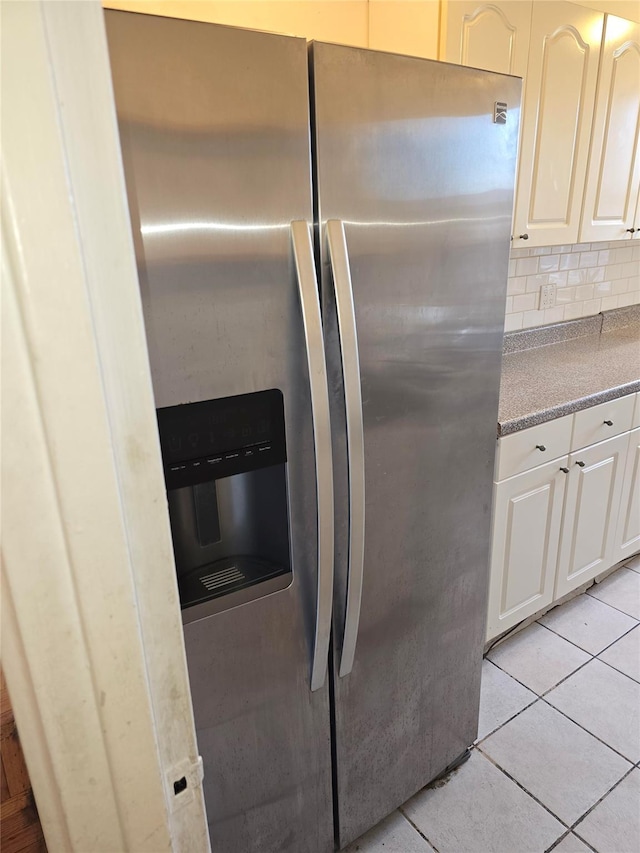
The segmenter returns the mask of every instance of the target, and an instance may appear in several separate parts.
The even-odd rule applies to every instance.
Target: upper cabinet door
[[[508,0],[504,2],[478,2],[474,0],[453,0],[447,4],[447,23],[445,51],[445,61],[502,73],[525,77],[527,65],[532,6],[531,0]]]
[[[589,166],[586,185],[583,218],[580,234],[580,241],[617,240],[629,237],[634,226],[640,181],[640,159],[638,147],[640,124],[640,25],[607,14],[596,102]]]
[[[595,96],[604,14],[566,2],[545,2],[533,5],[527,81],[524,103],[520,165],[514,223],[513,247],[525,247],[576,243],[578,236]]]

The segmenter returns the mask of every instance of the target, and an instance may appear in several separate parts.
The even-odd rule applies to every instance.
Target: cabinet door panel
[[[590,159],[586,186],[583,219],[580,234],[580,241],[611,240],[622,239],[628,236],[627,230],[633,226],[640,183],[640,158],[638,148],[640,121],[640,25],[607,14],[592,137]]]
[[[614,540],[620,503],[625,460],[629,437],[628,433],[576,452],[569,457],[570,472],[565,505],[555,597],[559,598],[606,569],[614,563]]]
[[[595,95],[603,15],[566,2],[545,3],[533,7],[527,83],[524,102],[522,138],[514,233],[514,247],[577,243]],[[528,234],[528,243],[522,242],[522,234]]]
[[[445,59],[455,63],[502,73],[525,77],[527,63],[532,2],[513,0],[505,2],[479,2],[475,0],[460,2],[454,0],[447,4],[447,27]]]
[[[635,429],[630,434],[619,515],[615,549],[613,559],[616,563],[640,550],[640,429]]]
[[[552,602],[564,492],[567,477],[560,469],[566,467],[568,457],[563,457],[545,465],[495,484],[490,588],[487,639],[491,639]]]

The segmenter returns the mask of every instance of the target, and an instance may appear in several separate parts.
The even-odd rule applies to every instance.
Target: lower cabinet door
[[[568,460],[566,456],[495,484],[494,493],[493,524],[487,638],[492,639],[519,622],[552,602],[553,598],[564,494],[568,477],[561,469],[567,468]]]
[[[622,490],[613,558],[613,563],[618,562],[640,551],[640,427],[630,432]]]
[[[617,526],[629,433],[616,437],[575,452],[569,458],[569,472],[555,593],[555,599],[559,598],[614,564],[614,542]]]

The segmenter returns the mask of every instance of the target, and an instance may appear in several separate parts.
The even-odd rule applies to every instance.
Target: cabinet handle
[[[576,464],[582,468],[585,467],[585,462],[583,461],[577,461]]]
[[[613,426],[613,421],[611,420],[606,420],[605,419],[604,424],[608,426]]]
[[[540,450],[542,452],[546,451],[546,446],[539,444],[540,445],[536,445],[536,449]]]
[[[566,467],[560,467],[560,469],[559,470],[564,473],[567,474],[569,473],[569,469]]]
[[[630,228],[626,229],[627,232],[633,234],[637,231],[635,230],[640,230],[640,229],[636,229],[632,227],[633,228]]]
[[[519,239],[526,240],[530,239],[529,238],[528,232],[523,234],[519,235]]]

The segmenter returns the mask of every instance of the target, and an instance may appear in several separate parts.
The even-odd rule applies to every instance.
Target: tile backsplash
[[[629,240],[544,247],[511,249],[506,306],[505,332],[589,316],[611,309],[640,303],[640,242]],[[556,284],[556,307],[540,310],[540,287],[547,284]]]

